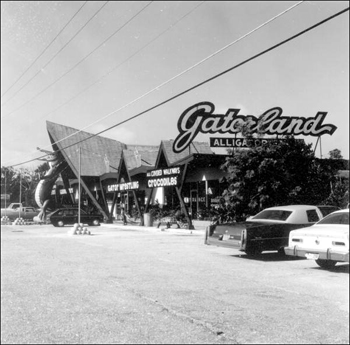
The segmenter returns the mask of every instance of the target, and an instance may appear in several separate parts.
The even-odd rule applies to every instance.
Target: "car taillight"
[[[302,239],[296,238],[292,238],[292,242],[297,242],[301,243],[304,241]]]

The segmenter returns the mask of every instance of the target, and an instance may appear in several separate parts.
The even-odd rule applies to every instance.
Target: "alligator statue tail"
[[[50,201],[51,195],[51,191],[59,175],[63,170],[67,168],[68,164],[64,159],[59,157],[57,152],[52,153],[52,152],[42,150],[38,148],[42,152],[48,153],[48,157],[38,160],[43,160],[47,161],[50,167],[38,184],[35,191],[35,200],[37,204],[40,208],[40,212],[33,220],[40,223],[44,223],[46,220],[46,216],[48,209]]]

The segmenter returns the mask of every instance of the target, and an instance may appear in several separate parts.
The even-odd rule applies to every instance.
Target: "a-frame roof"
[[[176,162],[181,160],[193,154],[214,154],[207,142],[193,142],[183,151],[179,153],[175,153],[173,150],[173,144],[174,140],[162,140],[157,158],[155,165],[157,169],[161,159],[164,157],[167,163],[167,166],[171,166]]]
[[[80,162],[80,172],[81,176],[101,177],[105,178],[112,177],[118,170],[120,166],[122,155],[130,176],[145,172],[154,168],[158,168],[160,160],[166,161],[166,166],[170,166],[195,154],[212,155],[214,154],[207,142],[194,142],[181,153],[174,153],[173,148],[173,144],[174,140],[162,140],[160,146],[142,145],[128,145],[118,141],[93,134],[70,127],[47,121],[47,128],[50,139],[54,149],[60,151],[73,170],[79,171],[79,160]]]
[[[80,170],[82,176],[99,176],[107,172],[116,172],[119,165],[122,150],[126,148],[126,145],[118,141],[111,139],[93,135],[93,134],[66,126],[47,121],[47,128],[51,142],[55,143],[56,149],[60,150],[66,160],[70,165],[75,167],[76,171],[79,171],[79,147],[80,149]],[[109,166],[109,171],[108,170],[107,163]]]
[[[135,150],[130,150],[128,145],[128,150],[123,150],[123,158],[128,169],[130,176],[136,175],[142,173],[147,173],[145,172],[154,168],[159,149],[159,146],[155,147],[152,151],[150,147],[146,150],[137,149]]]
[[[118,141],[93,134],[66,126],[47,121],[47,128],[50,139],[55,151],[59,150],[68,163],[79,172],[79,148],[80,150],[80,166],[81,176],[91,176],[98,177],[110,173],[117,172],[120,162],[123,150],[127,152],[127,158],[126,162],[128,169],[132,169],[137,168],[143,164],[146,165],[154,166],[155,158],[159,150],[159,146],[138,145],[127,145]],[[141,157],[141,163],[139,166],[137,156]]]

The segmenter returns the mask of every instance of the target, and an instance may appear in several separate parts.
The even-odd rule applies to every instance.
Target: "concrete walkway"
[[[194,234],[198,234],[203,235],[205,231],[205,227],[199,228],[197,225],[197,228],[191,230],[189,229],[177,228],[176,224],[174,225],[169,228],[164,224],[165,225],[162,224],[158,229],[157,225],[151,226],[153,227],[148,226],[144,226],[138,225],[136,222],[135,224],[129,223],[126,225],[122,225],[124,224],[120,221],[115,221],[112,223],[103,223],[102,222],[101,227],[108,228],[119,228],[123,229],[124,228],[130,230],[141,230],[159,232],[185,233]]]

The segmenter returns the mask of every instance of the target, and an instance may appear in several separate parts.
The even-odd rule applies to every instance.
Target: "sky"
[[[327,112],[324,122],[338,127],[332,135],[324,134],[316,146],[317,137],[297,136],[312,146],[317,157],[328,158],[330,150],[339,149],[344,159],[349,159],[349,10],[310,31],[156,108],[130,120],[134,116],[159,104],[202,82],[227,70],[327,18],[349,7],[349,2],[341,1],[144,1],[1,1],[1,166],[35,167],[43,163],[34,159],[43,155],[37,148],[52,150],[46,127],[47,121],[95,134],[114,126],[100,135],[133,145],[159,145],[162,140],[175,139],[179,133],[177,126],[179,117],[187,108],[200,102],[212,102],[215,106],[214,114],[225,114],[229,108],[240,108],[240,114],[257,116],[274,107],[283,108],[283,116],[312,118],[319,112]],[[210,134],[198,134],[196,141],[209,141]],[[212,149],[217,153],[226,153],[226,149]]]

